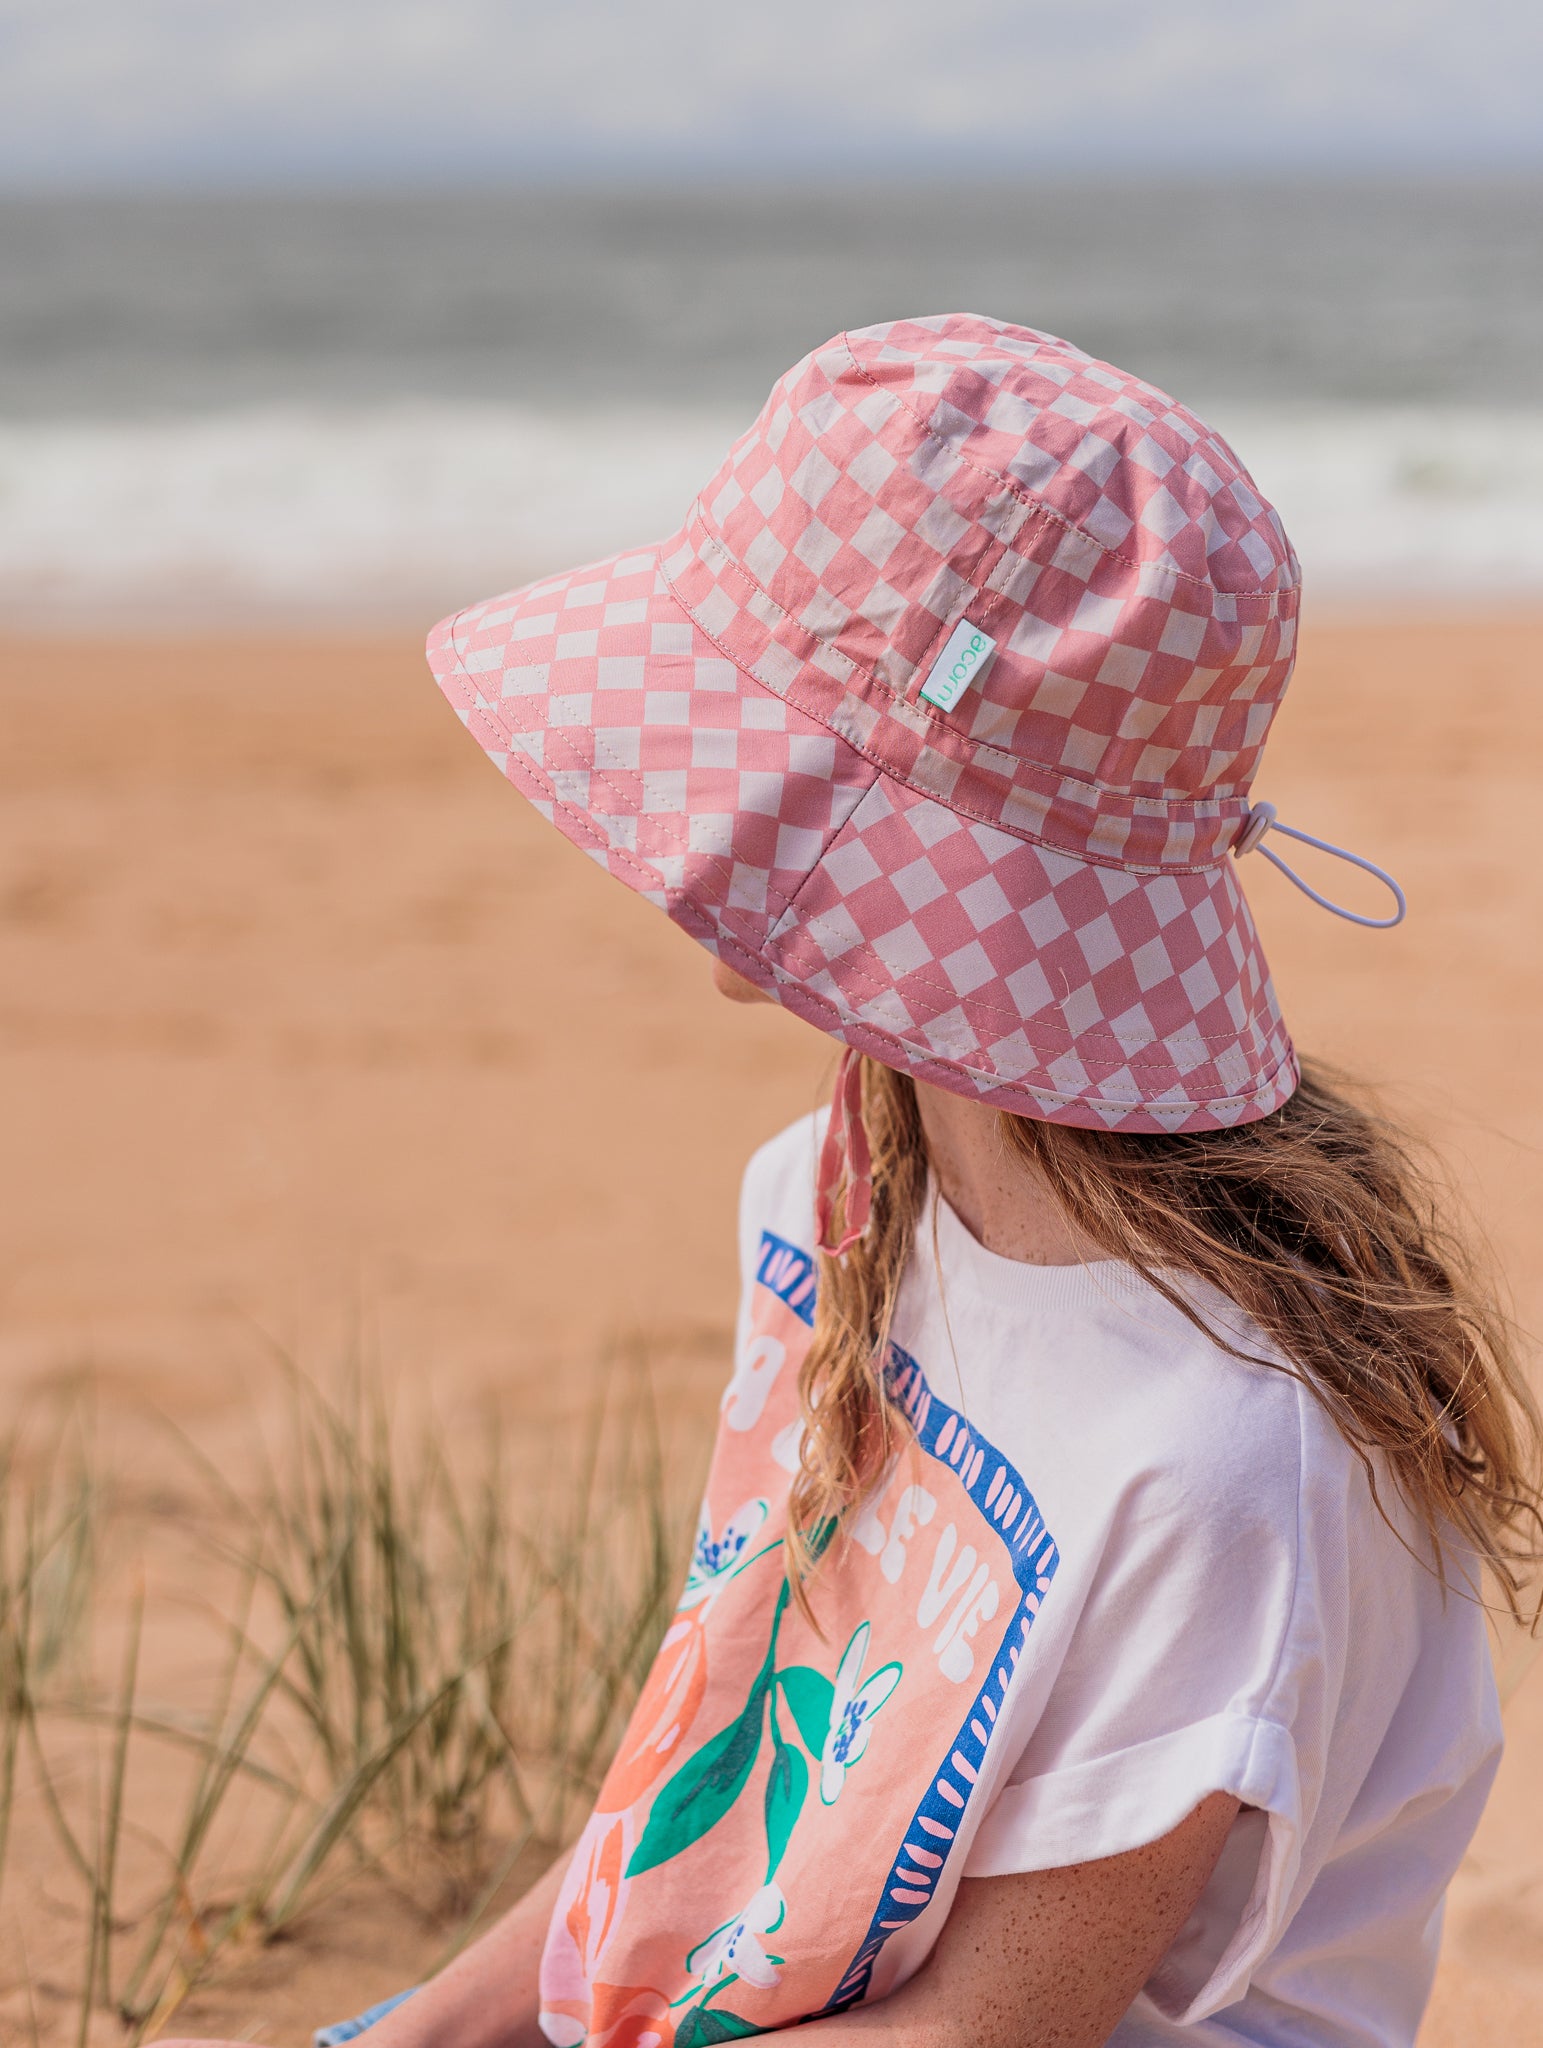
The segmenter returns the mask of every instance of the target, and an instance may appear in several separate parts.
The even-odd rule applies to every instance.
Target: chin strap
[[[835,1083],[831,1111],[819,1161],[816,1200],[818,1250],[840,1258],[866,1233],[870,1217],[872,1194],[871,1155],[862,1114],[862,1055],[851,1046],[844,1049]],[[845,1169],[844,1231],[839,1242],[832,1242],[835,1195]]]
[[[1364,927],[1380,929],[1394,928],[1404,920],[1407,906],[1403,889],[1389,873],[1369,860],[1315,836],[1279,822],[1275,807],[1266,801],[1252,805],[1241,832],[1232,849],[1236,858],[1256,849],[1306,896],[1338,917]],[[1325,852],[1373,875],[1389,889],[1396,905],[1393,916],[1378,918],[1364,916],[1336,903],[1318,892],[1275,852],[1261,842],[1272,831]]]

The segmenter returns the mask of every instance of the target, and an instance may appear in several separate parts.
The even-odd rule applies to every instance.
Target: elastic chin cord
[[[816,1200],[818,1248],[832,1257],[842,1257],[866,1232],[870,1218],[872,1195],[871,1155],[862,1114],[862,1056],[854,1047],[845,1048],[837,1074],[831,1112],[819,1161]],[[832,1242],[835,1194],[845,1168],[846,1184],[844,1211],[845,1230],[839,1242]]]
[[[1310,899],[1338,917],[1364,927],[1384,930],[1398,925],[1406,918],[1406,897],[1398,882],[1380,866],[1358,855],[1315,836],[1279,822],[1274,806],[1265,801],[1252,805],[1241,832],[1232,849],[1236,858],[1256,849]],[[1333,902],[1315,889],[1262,840],[1271,832],[1281,834],[1334,856],[1376,877],[1389,889],[1397,909],[1392,916],[1373,919]]]

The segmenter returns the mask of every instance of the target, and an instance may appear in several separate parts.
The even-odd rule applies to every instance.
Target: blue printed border
[[[970,1707],[951,1749],[916,1809],[884,1884],[866,1936],[822,2012],[842,2011],[864,1997],[878,1955],[891,1935],[912,1923],[932,1902],[976,1786],[992,1733],[1028,1635],[1056,1571],[1060,1553],[1027,1486],[1015,1468],[955,1410],[932,1391],[917,1360],[891,1342],[884,1367],[887,1392],[908,1417],[922,1452],[953,1470],[982,1517],[1000,1538],[1021,1599],[1008,1615],[986,1679]],[[756,1277],[808,1325],[814,1323],[815,1263],[806,1252],[767,1231],[763,1232]]]
[[[756,1278],[780,1299],[804,1322],[813,1327],[816,1287],[814,1260],[806,1252],[768,1231],[763,1231]]]
[[[890,1936],[915,1920],[931,1904],[983,1766],[987,1747],[1031,1628],[1058,1566],[1059,1551],[1033,1498],[1018,1471],[954,1409],[932,1391],[918,1362],[891,1342],[885,1367],[886,1389],[909,1418],[922,1451],[954,1471],[986,1523],[996,1528],[1022,1599],[1008,1616],[986,1679],[968,1712],[948,1755],[918,1805],[884,1886],[865,1938],[823,2011],[843,2010],[864,1997],[877,1956]]]

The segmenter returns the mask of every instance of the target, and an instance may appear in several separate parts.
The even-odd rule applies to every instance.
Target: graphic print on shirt
[[[695,2048],[781,2027],[862,1999],[886,1941],[921,1915],[956,1872],[950,1860],[980,1817],[970,1807],[1004,1697],[1056,1567],[1057,1549],[1020,1474],[931,1388],[919,1362],[891,1344],[885,1380],[915,1433],[812,1589],[818,1633],[790,1601],[783,1562],[788,1490],[799,1459],[798,1371],[812,1334],[815,1270],[810,1254],[766,1231],[761,1239],[746,1335],[727,1391],[686,1588],[564,1880],[542,1963],[542,2030],[560,2048]]]

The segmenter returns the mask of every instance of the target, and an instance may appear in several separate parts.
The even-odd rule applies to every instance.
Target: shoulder
[[[742,1180],[741,1211],[753,1211],[769,1220],[774,1216],[806,1236],[812,1225],[816,1167],[829,1111],[822,1107],[793,1123],[757,1148],[747,1163]]]
[[[1309,1391],[1270,1339],[1229,1301],[1176,1275],[1171,1299],[1126,1266],[1089,1266],[1057,1319],[1075,1418],[1081,1428],[1095,1426],[1111,1452],[1140,1471],[1169,1475],[1175,1485],[1258,1485],[1266,1479],[1295,1491],[1305,1458],[1336,1455],[1337,1431],[1321,1431]]]
[[[752,1155],[744,1171],[739,1202],[738,1230],[741,1271],[747,1283],[758,1263],[760,1247],[768,1232],[813,1257],[814,1197],[817,1161],[828,1113],[822,1108],[800,1119],[760,1146]]]
[[[1237,1508],[1266,1487],[1274,1494],[1277,1521],[1294,1502],[1298,1523],[1342,1522],[1373,1506],[1365,1465],[1345,1435],[1321,1392],[1274,1339],[1231,1301],[1197,1282],[1184,1282],[1181,1294],[1205,1327],[1197,1328],[1180,1309],[1164,1302],[1173,1332],[1171,1354],[1187,1383],[1187,1441],[1172,1448],[1183,1463],[1202,1457],[1214,1489]]]
[[[1032,1414],[1021,1417],[1050,1495],[1078,1494],[1066,1507],[1072,1526],[1086,1518],[1096,1501],[1114,1548],[1166,1556],[1169,1566],[1228,1579],[1257,1570],[1291,1580],[1305,1551],[1344,1548],[1375,1515],[1364,1469],[1320,1397],[1267,1337],[1228,1301],[1183,1281],[1176,1303],[1125,1268],[1092,1269],[1082,1298],[1035,1336],[1052,1339],[1056,1388],[1045,1387],[1039,1370]]]
[[[1399,1669],[1427,1637],[1454,1644],[1481,1619],[1460,1558],[1451,1558],[1454,1592],[1444,1601],[1430,1536],[1384,1452],[1352,1443],[1325,1392],[1231,1301],[1187,1281],[1176,1304],[1126,1270],[1123,1282],[1061,1323],[1057,1389],[1047,1397],[1036,1372],[1033,1404],[1018,1404],[1016,1436],[1050,1527],[1067,1532],[1067,1551],[1081,1539],[1087,1571],[1113,1586],[1130,1615],[1158,1600],[1220,1654],[1217,1631],[1266,1628],[1280,1651],[1277,1679],[1289,1688],[1304,1667],[1318,1668],[1328,1643],[1346,1664]]]

